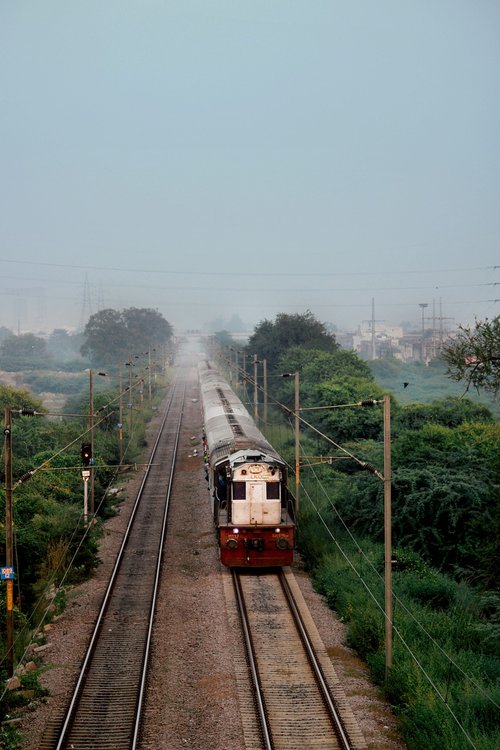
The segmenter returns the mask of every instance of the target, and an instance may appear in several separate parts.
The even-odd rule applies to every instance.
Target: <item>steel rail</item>
[[[255,656],[255,652],[251,636],[250,626],[248,621],[247,612],[241,587],[239,575],[236,569],[232,569],[233,584],[235,590],[239,613],[243,631],[249,668],[250,670],[261,728],[265,750],[273,750],[273,746],[265,704]]]
[[[350,750],[351,744],[343,726],[342,721],[331,695],[310,639],[298,608],[282,569],[278,574],[280,582],[294,619],[298,631],[306,652],[324,701],[333,723],[338,738],[342,746],[342,750]]]
[[[171,466],[169,476],[166,495],[166,503],[163,518],[162,529],[159,542],[158,554],[151,606],[149,622],[144,654],[142,676],[139,691],[137,709],[132,742],[131,749],[136,750],[137,744],[139,738],[140,724],[142,716],[143,702],[147,672],[147,667],[151,643],[154,615],[161,572],[162,560],[162,552],[167,530],[167,521],[170,502],[171,491],[175,470],[175,465],[178,449],[185,397],[186,385],[184,384],[182,399],[183,406],[180,411],[177,425]],[[160,437],[159,435],[155,445],[155,450]]]
[[[304,657],[310,668],[310,677],[314,679],[318,692],[318,699],[323,702],[325,720],[328,715],[338,745],[341,750],[352,750],[352,744],[331,694],[299,609],[284,573],[280,570],[270,577],[279,583],[283,597],[283,605],[287,608],[297,635],[296,648],[301,642],[304,650]],[[252,635],[252,627],[246,603],[240,574],[237,569],[231,569],[237,606],[242,627],[248,664],[256,703],[256,708],[262,732],[263,741],[265,750],[273,750],[275,743],[273,739],[273,707],[266,707],[266,677],[260,675],[258,663],[260,656],[256,649]],[[283,738],[276,736],[276,742],[281,748]]]
[[[63,750],[71,728],[92,657],[95,652],[101,631],[102,623],[107,611],[111,597],[115,588],[116,580],[124,559],[124,555],[151,470],[151,466],[164,432],[167,420],[172,408],[178,384],[174,383],[172,387],[169,399],[150,456],[145,473],[140,486],[108,584],[80,672],[79,677],[74,689],[72,699],[68,708],[55,750]],[[175,452],[173,455],[168,488],[170,494],[176,452],[178,443],[182,412],[181,408],[176,428]],[[155,609],[150,607],[148,631],[148,642],[145,649],[146,659],[149,652],[149,647],[151,635],[151,623]],[[144,669],[146,662],[143,658],[140,692],[140,699],[142,703],[145,680]],[[162,526],[161,541],[158,550],[158,556],[161,557],[161,545],[164,539],[166,524],[166,510]],[[156,595],[158,583],[160,562],[157,561],[154,590]],[[138,733],[140,715],[135,721],[133,735],[135,744]],[[182,396],[182,404],[184,403],[185,385]],[[136,714],[139,706],[136,705]]]

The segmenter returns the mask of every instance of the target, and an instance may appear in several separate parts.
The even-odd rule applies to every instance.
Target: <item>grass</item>
[[[399,717],[403,736],[409,750],[465,750],[472,747],[484,750],[498,746],[500,713],[495,704],[500,706],[500,661],[486,632],[481,634],[479,595],[422,564],[421,570],[399,571],[393,575],[394,604],[393,662],[387,676],[385,663],[384,586],[376,568],[382,551],[380,546],[366,539],[360,540],[365,557],[343,530],[330,526],[335,541],[330,537],[314,511],[308,511],[303,493],[303,511],[300,517],[299,543],[303,555],[313,574],[314,585],[325,597],[328,603],[347,624],[347,641],[367,663],[376,682],[381,685]],[[324,506],[319,511],[327,517],[328,509]],[[322,503],[317,496],[314,504]]]

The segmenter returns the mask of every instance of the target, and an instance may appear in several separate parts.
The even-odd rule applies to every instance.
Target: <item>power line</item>
[[[121,266],[104,266],[85,264],[87,265],[47,262],[32,260],[20,260],[8,258],[0,258],[0,262],[26,265],[76,269],[83,270],[89,270],[138,273],[147,273],[194,276],[231,276],[242,276],[247,277],[251,276],[262,277],[262,272],[254,272],[246,270],[239,272],[235,271],[177,270],[139,267],[141,268],[125,268]],[[404,275],[478,271],[493,270],[500,268],[498,265],[462,268],[445,268],[408,270],[358,271],[346,272],[342,271],[328,272],[321,270],[314,272],[280,272],[280,277],[309,277],[372,276]]]
[[[298,292],[313,293],[364,292],[369,293],[373,291],[397,291],[454,289],[478,287],[498,286],[499,282],[470,283],[460,284],[441,284],[410,286],[330,287],[262,287],[262,281],[258,281],[257,291],[279,293]],[[208,290],[206,286],[157,285],[138,284],[134,283],[128,284],[113,282],[106,282],[105,287],[116,287],[122,289],[126,288],[163,291],[185,291],[204,292]],[[42,279],[33,276],[30,280],[40,283],[82,286],[80,281],[69,281],[65,279]],[[227,292],[254,291],[248,286],[215,287],[211,285],[208,291]],[[86,306],[85,310],[89,309],[92,315],[88,286],[88,277],[86,276],[84,287],[85,300]],[[26,294],[32,291],[31,289],[13,290],[7,289],[6,294]],[[19,276],[4,276],[4,279],[21,279],[26,282],[27,277]]]

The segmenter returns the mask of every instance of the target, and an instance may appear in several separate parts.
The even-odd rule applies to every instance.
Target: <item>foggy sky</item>
[[[313,312],[320,320],[353,328],[370,317],[373,297],[376,319],[392,323],[421,321],[419,303],[440,304],[449,327],[498,314],[500,211],[500,43],[500,4],[493,0],[71,0],[2,0],[0,7],[0,275],[0,325],[24,332],[78,326],[101,308],[154,307],[179,331],[236,315],[249,327],[280,312]]]

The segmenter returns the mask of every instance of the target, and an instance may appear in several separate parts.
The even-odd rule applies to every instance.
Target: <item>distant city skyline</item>
[[[430,329],[435,325],[442,326],[444,330],[454,330],[460,325],[472,322],[474,318],[458,321],[452,315],[448,315],[442,297],[429,297],[429,303],[381,303],[380,307],[390,314],[391,306],[403,313],[403,317],[393,318],[380,318],[379,307],[376,297],[367,298],[366,304],[346,305],[350,310],[349,315],[335,315],[336,305],[311,305],[302,309],[295,309],[295,305],[252,319],[235,311],[197,319],[191,316],[185,325],[182,321],[182,317],[174,313],[173,318],[166,315],[150,298],[140,303],[136,294],[131,295],[131,301],[122,305],[106,304],[105,287],[92,288],[87,275],[83,285],[75,284],[74,288],[79,290],[80,298],[74,297],[71,315],[66,318],[63,312],[59,318],[50,317],[47,312],[54,302],[54,297],[48,295],[45,288],[37,287],[5,290],[4,302],[10,302],[8,314],[0,320],[0,324],[15,332],[48,333],[57,328],[64,328],[71,331],[82,330],[91,315],[108,308],[120,310],[126,307],[151,307],[160,311],[178,332],[189,329],[210,330],[220,330],[227,328],[234,330],[250,331],[264,319],[274,319],[278,313],[301,313],[310,309],[318,320],[334,328],[353,331],[371,326],[374,306],[376,328],[405,325],[420,330],[422,326],[422,307],[425,306],[425,327]],[[323,313],[325,308],[330,310],[330,317],[325,317]],[[355,310],[359,310],[364,317],[357,317]],[[235,327],[235,318],[242,324]],[[491,304],[493,312],[495,303],[492,299]],[[162,289],[152,285],[151,289]]]

